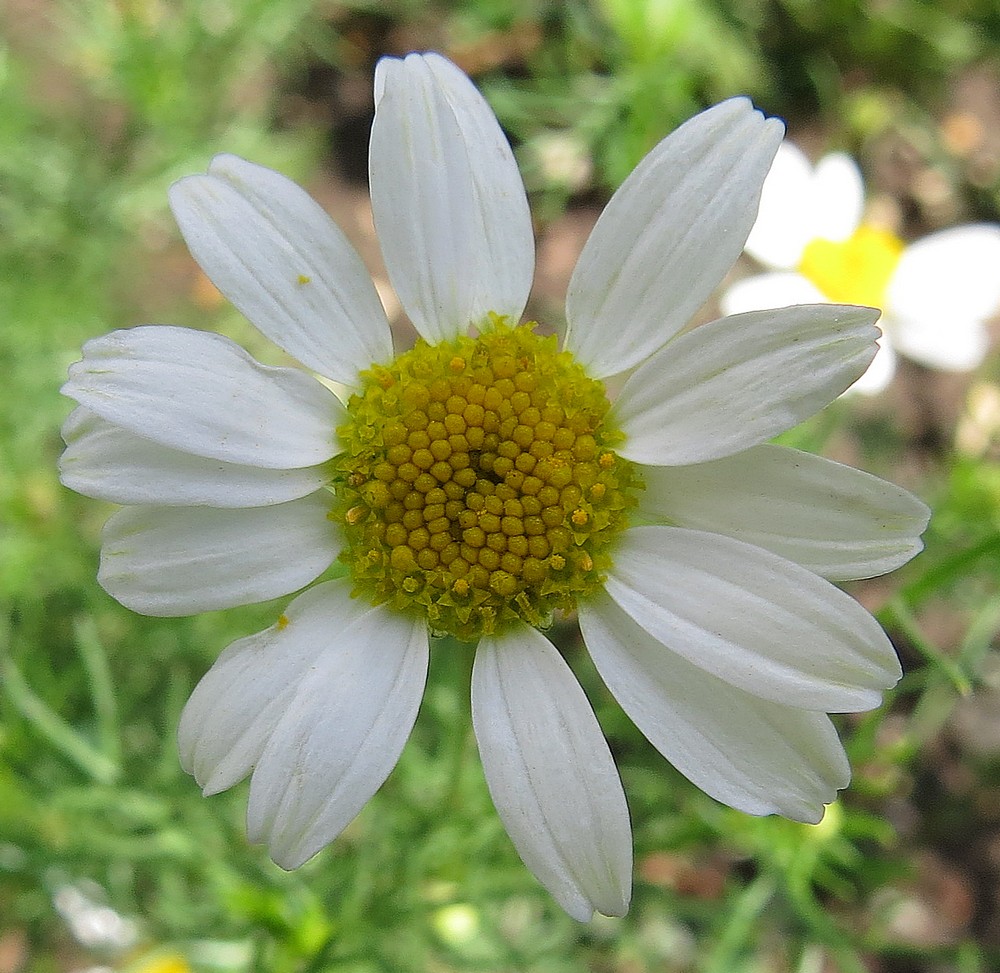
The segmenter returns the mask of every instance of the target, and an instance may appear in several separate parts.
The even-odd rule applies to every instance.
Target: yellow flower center
[[[348,543],[341,557],[350,567],[358,594],[400,610],[421,611],[433,632],[469,641],[501,630],[516,620],[545,627],[556,609],[572,609],[577,598],[598,589],[610,564],[610,546],[623,529],[641,483],[633,465],[617,456],[613,448],[623,437],[607,420],[609,403],[602,383],[589,378],[570,353],[558,351],[556,338],[536,336],[533,323],[512,327],[506,319],[492,315],[475,338],[466,336],[432,346],[422,341],[387,366],[375,366],[361,375],[362,387],[346,405],[351,420],[337,432],[344,449],[337,462],[335,518],[342,524]]]
[[[814,239],[807,244],[799,268],[800,273],[808,279],[833,303],[864,305],[881,309],[885,306],[887,289],[904,247],[903,242],[889,231],[876,226],[863,224],[845,241]]]

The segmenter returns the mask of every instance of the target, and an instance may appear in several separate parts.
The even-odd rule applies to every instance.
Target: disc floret
[[[534,323],[515,326],[495,314],[485,321],[479,334],[432,345],[422,341],[386,366],[375,366],[361,375],[361,388],[346,405],[351,420],[337,431],[344,450],[337,461],[335,516],[348,538],[342,557],[351,568],[357,594],[399,610],[423,612],[432,631],[470,641],[501,631],[517,619],[542,628],[550,623],[555,610],[571,610],[576,600],[602,586],[613,546],[642,485],[634,466],[613,451],[623,437],[608,419],[609,402],[602,383],[589,377],[569,352],[559,352],[555,336],[537,336]]]

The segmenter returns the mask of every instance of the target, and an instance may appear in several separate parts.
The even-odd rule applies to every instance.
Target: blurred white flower
[[[887,229],[864,220],[864,185],[857,164],[843,152],[825,155],[814,168],[798,147],[786,142],[780,147],[764,186],[758,217],[745,249],[770,271],[737,282],[723,294],[722,304],[725,314],[819,301],[870,306],[883,310],[881,349],[869,369],[851,389],[873,395],[886,387],[895,372],[895,351],[934,369],[968,371],[980,365],[988,348],[987,322],[1000,306],[1000,226],[989,224],[966,225],[937,232],[908,245]]]
[[[94,883],[85,881],[77,884],[66,883],[59,886],[53,894],[53,904],[68,925],[75,939],[86,947],[123,951],[134,945],[138,939],[138,930],[134,921],[121,915],[111,907],[100,901],[105,892]]]
[[[587,185],[593,174],[593,163],[585,143],[572,131],[543,132],[529,142],[530,155],[541,172],[546,185],[554,185],[573,192],[579,191]]]

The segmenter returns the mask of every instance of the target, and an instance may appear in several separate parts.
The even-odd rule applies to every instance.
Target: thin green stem
[[[78,649],[87,674],[91,697],[94,707],[100,748],[107,759],[119,766],[121,754],[117,707],[107,654],[92,618],[84,617],[75,620],[73,627]]]
[[[960,695],[967,696],[972,690],[972,681],[960,665],[925,638],[916,619],[903,599],[897,595],[882,609],[883,620],[891,627],[898,628],[913,646],[926,660],[931,666],[942,674],[949,680]]]
[[[761,874],[737,897],[728,917],[702,967],[703,973],[729,973],[736,968],[739,956],[745,949],[758,920],[774,896],[777,884],[770,874]]]
[[[0,672],[7,695],[18,712],[34,726],[36,730],[67,758],[94,780],[106,784],[114,783],[119,773],[118,763],[94,747],[87,741],[33,692],[21,673],[9,658],[3,657],[0,661]]]

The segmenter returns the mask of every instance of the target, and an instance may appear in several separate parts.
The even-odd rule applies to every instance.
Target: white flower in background
[[[929,511],[905,491],[852,468],[764,442],[827,405],[863,372],[875,352],[875,311],[823,305],[736,316],[680,333],[736,261],[755,217],[761,185],[782,132],[741,98],[696,116],[654,149],[610,201],[580,257],[569,287],[564,347],[519,323],[533,277],[533,237],[527,201],[509,146],[485,101],[456,66],[431,53],[379,62],[369,170],[375,223],[392,284],[423,340],[394,356],[388,323],[362,262],[333,223],[301,189],[276,173],[226,154],[170,190],[173,210],[194,256],[221,291],[266,335],[306,369],[262,366],[221,335],[161,325],[119,331],[88,342],[64,390],[80,404],[66,422],[62,480],[84,494],[124,504],[104,529],[100,581],[114,597],[138,612],[170,617],[265,600],[309,586],[339,558],[345,576],[317,583],[294,599],[272,628],[231,644],[199,684],[182,716],[179,737],[182,764],[211,795],[251,775],[247,828],[283,868],[298,867],[339,834],[391,772],[412,727],[423,691],[431,639],[447,633],[476,646],[471,690],[473,725],[493,801],[521,857],[567,912],[581,920],[626,912],[631,886],[631,828],[620,780],[596,718],[563,657],[543,634],[555,611],[577,609],[588,650],[611,691],[653,744],[699,787],[737,809],[815,823],[849,778],[849,765],[827,713],[873,708],[901,673],[892,645],[872,617],[830,581],[889,572],[916,554]],[[602,380],[632,370],[612,407]],[[310,371],[348,387],[342,403]]]
[[[763,188],[758,217],[745,249],[770,271],[738,282],[724,293],[721,304],[726,314],[820,301],[869,306],[883,310],[881,348],[872,365],[851,390],[872,394],[882,391],[894,376],[896,351],[934,369],[968,371],[980,365],[988,349],[987,321],[1000,309],[1000,226],[981,224],[963,226],[937,232],[908,245],[885,228],[864,220],[864,184],[856,162],[844,153],[828,154],[814,167],[796,146],[785,141],[779,148]]]

